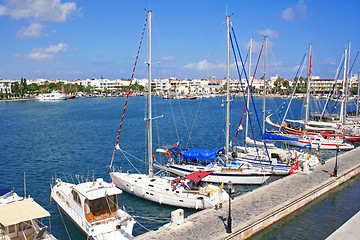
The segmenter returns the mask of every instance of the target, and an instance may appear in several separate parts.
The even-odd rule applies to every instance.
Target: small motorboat
[[[133,238],[132,233],[133,227],[135,222],[134,218],[123,210],[119,209],[117,202],[117,196],[123,192],[114,185],[115,184],[104,182],[101,177],[95,180],[93,180],[75,185],[75,184],[63,182],[59,179],[56,179],[55,185],[51,188],[51,196],[59,206],[63,212],[67,215],[88,238],[96,240],[111,239],[117,240]]]
[[[38,100],[41,101],[51,101],[66,100],[67,98],[68,97],[64,94],[57,91],[52,91],[54,92],[41,94],[35,98]]]
[[[43,218],[50,217],[50,214],[30,197],[24,199],[18,196],[15,192],[10,189],[0,189],[0,239],[12,240],[18,239],[57,240],[54,236],[47,231],[48,227],[43,224],[40,220]]]

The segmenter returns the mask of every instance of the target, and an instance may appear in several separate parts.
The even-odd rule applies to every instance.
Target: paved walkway
[[[314,167],[314,171],[306,174],[300,173],[288,176],[258,188],[252,191],[237,197],[231,202],[232,214],[232,227],[233,233],[245,231],[248,236],[262,228],[261,224],[269,224],[274,221],[273,216],[277,214],[282,217],[295,210],[299,207],[301,199],[307,198],[310,201],[317,196],[313,193],[321,190],[326,191],[335,184],[339,184],[360,171],[360,147],[351,151],[342,154],[338,156],[338,163],[339,169],[337,178],[330,176],[334,169],[335,161],[335,157],[326,161],[326,164]],[[185,219],[185,223],[178,226],[162,226],[159,230],[146,233],[135,238],[136,239],[163,239],[180,240],[189,239],[193,240],[198,239],[218,239],[235,238],[235,234],[226,234],[226,227],[228,212],[228,202],[220,210],[209,209],[198,212]],[[244,238],[244,235],[238,235],[237,238]],[[288,210],[285,214],[284,209]],[[323,193],[320,191],[318,195]]]

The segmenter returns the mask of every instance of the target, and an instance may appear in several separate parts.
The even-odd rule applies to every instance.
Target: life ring
[[[166,152],[165,155],[167,158],[170,158],[171,154],[170,156],[170,152]]]

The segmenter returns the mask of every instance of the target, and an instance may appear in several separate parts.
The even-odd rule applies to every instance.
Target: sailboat
[[[299,170],[299,167],[304,170],[308,166],[313,166],[319,163],[317,156],[311,155],[305,152],[301,152],[294,149],[284,149],[276,147],[273,143],[264,143],[268,136],[270,134],[265,132],[266,96],[266,76],[267,42],[267,37],[265,37],[264,42],[265,47],[264,70],[264,80],[263,103],[263,123],[262,127],[263,131],[262,142],[254,140],[248,137],[249,121],[249,114],[246,115],[245,142],[245,146],[239,146],[234,144],[232,155],[236,159],[250,164],[256,168],[265,169],[275,175],[287,175],[294,172],[294,170]],[[245,110],[249,110],[250,94],[251,84],[248,88],[246,104],[243,113],[245,113]],[[250,42],[249,74],[251,71],[251,53],[252,41]],[[242,118],[241,118],[239,125],[241,127]],[[236,136],[241,128],[239,126]],[[281,138],[285,140],[285,137]],[[254,73],[255,76],[256,71]]]
[[[170,157],[170,153],[174,154],[175,158],[180,160],[175,161],[174,157],[170,159],[169,163],[164,166],[156,165],[157,167],[181,176],[197,171],[210,170],[214,172],[203,179],[203,180],[208,182],[219,183],[231,181],[234,184],[263,184],[272,174],[268,171],[264,171],[263,169],[253,168],[251,164],[236,159],[232,159],[229,153],[229,141],[230,111],[230,93],[229,89],[230,69],[230,17],[227,16],[227,78],[226,123],[226,145],[223,150],[219,149],[210,150],[200,149],[195,149],[185,150],[178,152],[178,148],[166,147],[162,152],[166,154]],[[207,163],[210,159],[211,163],[205,165],[201,162],[205,161]]]
[[[284,120],[282,124],[273,123],[270,119],[271,115],[266,118],[266,121],[271,125],[279,127],[281,135],[286,134],[292,134],[292,138],[297,138],[297,140],[287,140],[286,143],[294,146],[301,147],[305,146],[307,147],[321,149],[336,149],[338,148],[346,150],[355,148],[351,143],[349,143],[344,140],[337,137],[330,137],[326,138],[320,133],[324,131],[324,128],[314,127],[309,126],[310,96],[311,67],[312,54],[311,45],[310,43],[309,48],[309,67],[306,94],[305,116],[304,120],[294,120],[291,122],[297,122],[302,123],[303,127],[289,126]],[[315,130],[318,132],[313,132],[310,130]],[[346,71],[344,70],[344,76]]]
[[[169,205],[179,207],[199,209],[212,208],[221,206],[223,202],[229,199],[228,195],[223,188],[205,183],[200,180],[210,173],[210,171],[198,171],[194,174],[198,177],[194,178],[191,177],[182,179],[177,179],[172,177],[160,176],[154,174],[153,167],[152,131],[152,124],[151,95],[151,21],[152,12],[148,11],[148,83],[148,117],[147,121],[148,139],[147,150],[148,152],[149,174],[134,174],[126,172],[115,171],[112,166],[113,158],[110,165],[110,176],[114,184],[119,188],[135,196],[161,204]],[[115,145],[114,152],[119,148],[118,142],[119,134]],[[125,104],[123,115],[124,116],[126,106]]]

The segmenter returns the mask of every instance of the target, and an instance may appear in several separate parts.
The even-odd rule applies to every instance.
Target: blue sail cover
[[[298,139],[296,138],[294,138],[278,135],[268,133],[264,133],[263,135],[263,139],[269,140],[280,141],[298,141]]]
[[[184,152],[183,151],[182,157],[185,159],[202,159],[204,160],[215,159],[218,152],[223,149],[219,148],[221,149],[208,150],[204,149],[191,149]]]
[[[174,154],[179,154],[184,153],[182,152],[189,150],[185,148],[175,147],[171,147],[173,148],[167,149]]]

